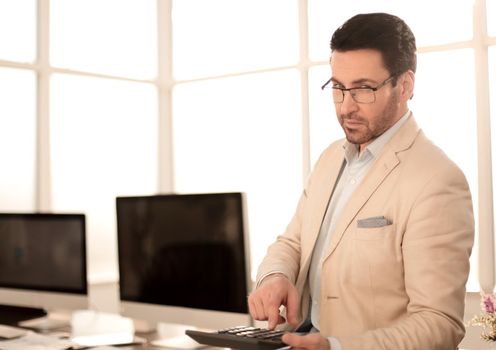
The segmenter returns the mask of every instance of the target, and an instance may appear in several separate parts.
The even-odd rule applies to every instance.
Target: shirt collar
[[[367,156],[377,157],[387,143],[395,134],[407,120],[411,113],[408,109],[407,112],[392,126],[368,145],[359,157],[360,158]],[[345,157],[348,163],[358,155],[359,145],[353,144],[346,140],[343,146],[345,153]]]

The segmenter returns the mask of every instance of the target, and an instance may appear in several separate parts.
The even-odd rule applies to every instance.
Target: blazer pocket
[[[354,234],[354,239],[362,241],[366,241],[381,240],[392,234],[394,234],[395,226],[394,224],[378,227],[366,227],[368,228],[358,227],[356,228]]]

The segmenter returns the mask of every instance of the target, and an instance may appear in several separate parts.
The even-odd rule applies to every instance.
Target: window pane
[[[487,22],[488,32],[489,36],[496,36],[496,0],[486,0],[486,4]]]
[[[2,101],[0,105],[0,162],[2,166],[0,173],[0,211],[28,211],[35,210],[35,186],[36,164],[36,82],[34,72],[17,69],[0,68],[0,94]]]
[[[189,79],[263,68],[296,64],[298,60],[298,6],[296,0],[253,0],[249,1],[217,0],[206,1],[190,0],[180,0],[173,3],[173,33],[174,75],[176,79]]]
[[[420,54],[418,58],[418,70],[416,76],[415,94],[411,104],[411,108],[420,126],[428,137],[436,144],[445,151],[452,160],[459,165],[467,177],[471,190],[474,207],[474,213],[477,221],[478,194],[477,179],[477,120],[475,104],[474,66],[473,51],[467,49],[432,53]],[[474,247],[471,262],[471,272],[467,286],[469,291],[478,291],[479,287],[477,275],[477,247]],[[476,232],[478,226],[476,222]]]
[[[87,220],[90,264],[89,271],[91,280],[101,277],[117,278],[116,261],[115,197],[119,195],[150,194],[155,193],[158,187],[157,174],[158,145],[157,136],[157,94],[153,85],[64,75],[54,75],[51,82],[51,145],[53,204],[54,210],[63,211],[79,211],[87,213]]]
[[[496,131],[496,46],[491,46],[488,50],[489,75],[490,89],[489,87],[491,106],[490,104],[491,118],[491,127]],[[493,137],[492,147],[496,147],[496,137]],[[493,156],[496,156],[496,152],[492,152]],[[491,134],[496,135],[495,131]],[[496,162],[493,161],[493,164],[496,165]],[[496,172],[493,171],[493,174],[496,175]]]
[[[329,45],[332,34],[344,21],[356,14],[371,12],[387,12],[398,16],[405,20],[415,34],[418,47],[440,44],[459,41],[472,40],[472,26],[473,0],[461,0],[457,1],[447,0],[419,0],[415,1],[399,0],[379,0],[375,1],[365,0],[356,0],[345,2],[337,2],[325,0],[309,0],[309,17],[313,19],[309,21],[309,41],[310,59],[315,60],[328,60],[329,52]],[[445,13],[449,8],[449,15],[443,16],[439,14]]]
[[[496,215],[496,46],[491,46],[488,50],[489,81],[490,86],[489,87],[490,114],[491,130],[491,135],[492,175],[493,197],[493,209],[495,217]]]
[[[156,0],[102,0],[50,0],[51,15],[51,62],[54,66],[98,73],[146,79],[155,77],[157,70]]]
[[[285,228],[293,214],[302,187],[300,82],[298,72],[292,70],[272,73],[259,74],[179,85],[174,91],[174,127],[175,173],[176,189],[181,192],[192,192],[241,191],[247,194],[252,262],[252,271],[255,272],[268,246]]]
[[[332,98],[329,91],[322,91],[321,86],[330,78],[331,74],[330,65],[313,67],[309,73],[309,87],[310,109],[310,149],[311,165],[313,166],[324,149],[332,142],[344,137],[344,133],[337,119]]]
[[[36,57],[36,0],[0,0],[0,59],[25,62],[33,62]]]

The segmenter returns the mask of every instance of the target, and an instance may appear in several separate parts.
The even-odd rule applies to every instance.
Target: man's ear
[[[413,98],[414,89],[415,81],[415,74],[413,71],[409,70],[402,74],[399,80],[401,91],[401,95],[403,100],[406,101]]]

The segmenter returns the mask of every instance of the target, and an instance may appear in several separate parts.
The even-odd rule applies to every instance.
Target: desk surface
[[[33,329],[26,327],[21,327],[18,323],[29,319],[33,319],[46,316],[45,312],[41,310],[32,308],[20,307],[4,305],[0,305],[0,324],[1,324],[28,329]],[[148,332],[144,333],[140,332],[136,332],[136,336],[146,339],[148,341],[144,344],[120,345],[116,349],[124,350],[139,349],[168,349],[166,348],[152,345],[150,342],[160,338],[158,332]],[[66,333],[68,337],[71,331],[69,327],[65,327],[63,328],[59,328],[48,330],[37,331],[37,333],[46,335],[58,333]],[[56,317],[53,319],[61,319],[66,325],[70,318],[70,314],[64,313],[56,315],[49,314]],[[201,348],[203,349],[215,349],[211,347],[208,348]],[[31,327],[36,327],[34,323]]]
[[[136,333],[135,335],[140,338],[145,340],[145,342],[141,344],[119,345],[116,344],[116,349],[124,350],[147,349],[167,349],[167,347],[161,346],[155,346],[151,343],[155,340],[160,340],[158,332],[150,332],[146,333]],[[56,335],[62,339],[68,338],[71,334],[70,327],[57,328],[52,330],[37,331],[31,328],[25,327],[21,327],[13,322],[12,320],[6,320],[9,322],[0,322],[0,324],[4,324],[10,326],[24,329],[29,330],[33,330],[37,333],[43,335]],[[194,341],[185,335],[184,336],[186,340],[191,340],[192,344],[197,344]],[[203,347],[199,346],[203,349],[217,349],[213,347]],[[175,348],[171,347],[168,349],[173,349],[178,350]]]
[[[137,335],[141,338],[146,340],[146,342],[140,344],[136,344],[122,345],[116,344],[115,347],[116,349],[125,350],[150,349],[167,349],[167,347],[161,346],[154,346],[151,341],[156,340],[156,334],[150,333],[152,334],[143,334]],[[17,346],[18,347],[25,342],[34,345],[33,341],[36,342],[41,341],[44,346],[51,347],[44,342],[46,342],[45,338],[41,338],[44,340],[39,340],[30,336],[26,334],[26,340],[24,340],[24,336],[17,338],[7,339],[1,338],[1,340],[6,340],[20,342]],[[58,329],[57,331],[45,332],[37,332],[38,334],[45,335],[57,335],[57,338],[62,337],[59,339],[66,339],[71,334],[66,330]],[[211,347],[203,347],[199,345],[203,349],[209,350],[210,349],[216,349]],[[54,340],[53,346],[60,346],[60,344],[54,343],[58,340]],[[113,347],[110,344],[100,345],[104,346]],[[177,349],[173,347],[168,348],[171,349]],[[80,348],[80,346],[76,346],[75,348]],[[192,348],[194,348],[194,344]]]

